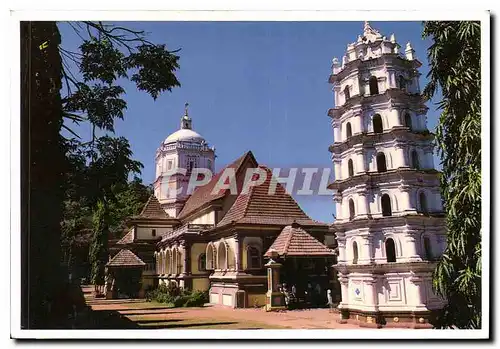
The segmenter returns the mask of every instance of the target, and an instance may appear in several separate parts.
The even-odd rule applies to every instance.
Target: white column
[[[362,246],[358,246],[360,247],[360,252],[359,264],[368,264],[371,262],[372,250],[371,238],[367,235],[363,235],[362,237],[361,235],[362,241]]]
[[[341,172],[341,161],[337,159],[334,159],[333,162],[334,166],[335,180],[339,180],[342,179]]]
[[[407,231],[404,237],[403,246],[402,257],[406,260],[420,260],[420,256],[418,255],[417,246],[417,242],[416,235],[417,231]]]
[[[378,308],[378,294],[376,289],[377,279],[374,277],[370,277],[364,280],[364,282],[365,290],[364,288],[365,294],[365,305],[373,309],[369,309],[377,312]]]
[[[425,299],[425,291],[424,289],[425,285],[425,281],[421,276],[413,275],[414,276],[410,277],[410,281],[413,287],[413,292],[414,306],[417,307],[425,307],[426,300]]]
[[[348,294],[348,277],[343,274],[339,273],[339,277],[338,277],[341,287],[341,296],[342,298],[340,304],[339,303],[339,308],[347,308],[349,303]]]
[[[362,111],[357,117],[358,121],[358,132],[361,133],[365,131],[364,126],[364,121],[363,123],[364,117],[364,115]]]
[[[399,188],[401,192],[400,198],[401,200],[401,211],[414,211],[415,209],[411,207],[410,192],[410,187],[405,185]]]
[[[395,166],[396,168],[401,167],[409,167],[409,165],[406,157],[405,156],[405,150],[403,146],[401,145],[396,145],[395,150],[396,148],[396,161]]]
[[[366,218],[368,213],[367,197],[367,193],[365,192],[360,192],[358,198],[358,211],[357,213],[360,218]]]
[[[338,124],[334,126],[334,143],[340,142],[342,141],[341,137],[341,133],[340,124]]]
[[[338,252],[339,250],[338,261],[340,263],[345,263],[346,261],[346,252],[345,235],[340,233],[337,233],[337,237],[336,235],[338,246]]]
[[[365,172],[364,155],[363,151],[361,150],[357,151],[356,152],[356,169],[355,173],[363,173]]]
[[[392,127],[393,126],[402,126],[401,113],[399,109],[393,108],[391,111],[391,116],[393,123]]]

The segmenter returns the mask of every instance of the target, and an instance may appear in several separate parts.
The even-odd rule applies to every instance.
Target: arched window
[[[206,255],[205,253],[201,253],[198,259],[198,270],[201,271],[206,271],[207,269],[207,260]]]
[[[355,213],[355,209],[354,202],[351,198],[349,201],[349,218],[350,220],[354,219]]]
[[[405,90],[406,90],[406,79],[401,75],[399,75],[398,80],[399,85],[400,89]]]
[[[247,249],[247,268],[250,269],[260,269],[261,267],[261,257],[260,252],[256,247],[250,246]]]
[[[392,215],[391,202],[390,198],[388,194],[384,194],[381,198],[382,214],[384,216],[390,216]]]
[[[413,150],[411,153],[411,160],[412,168],[416,169],[420,169],[419,159],[418,154],[416,150]]]
[[[350,122],[347,122],[346,127],[346,138],[348,138],[352,136],[352,128]]]
[[[432,250],[429,237],[425,236],[423,240],[423,244],[425,256],[426,261],[427,260],[431,260],[433,259]]]
[[[171,264],[171,254],[169,250],[168,249],[165,253],[165,261],[164,266],[165,272],[163,273],[167,274],[171,274],[170,268]]]
[[[421,212],[426,213],[428,213],[428,208],[427,203],[426,196],[424,192],[422,192],[419,194],[420,208]]]
[[[349,86],[346,86],[344,90],[345,99],[346,103],[349,98],[350,100],[350,95]]]
[[[376,157],[377,169],[378,172],[386,172],[387,170],[386,158],[384,153],[380,152],[381,153],[378,153]]]
[[[216,255],[216,251],[215,246],[211,243],[210,242],[207,246],[206,253],[206,269],[207,269],[211,270],[216,269],[216,262],[217,260]]]
[[[381,116],[379,114],[375,114],[373,117],[372,124],[373,122],[373,132],[376,133],[383,133],[383,125]]]
[[[353,260],[352,262],[353,264],[357,264],[358,260],[358,248],[357,243],[355,240],[352,245],[353,249]]]
[[[352,159],[349,159],[348,162],[348,176],[351,177],[354,175],[353,163]]]
[[[411,131],[412,129],[412,120],[411,116],[407,111],[404,115],[404,120],[406,128],[407,126]]]
[[[161,275],[162,273],[162,254],[161,252],[157,254],[157,274]]]
[[[396,253],[394,240],[392,238],[388,238],[387,240],[386,238],[385,244],[386,256],[387,262],[396,262]]]
[[[226,248],[225,242],[220,242],[218,247],[217,254],[217,268],[222,270],[227,269],[227,246]]]
[[[372,95],[379,94],[378,83],[377,79],[375,76],[371,76],[369,80],[370,95]]]
[[[184,268],[183,267],[184,261],[183,261],[181,252],[178,249],[176,253],[177,255],[177,271],[176,269],[177,274],[181,274],[182,273]]]

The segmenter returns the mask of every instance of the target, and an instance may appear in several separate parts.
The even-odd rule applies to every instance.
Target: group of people
[[[296,285],[292,285],[289,290],[286,282],[278,288],[284,297],[285,306],[289,309],[295,309],[301,306],[305,306],[307,308],[311,308],[324,307],[325,305],[329,306],[331,310],[334,308],[334,301],[331,290],[329,288],[326,293],[326,298],[323,292],[321,285],[318,283],[313,284],[309,283],[303,293],[303,297],[299,297]],[[300,302],[299,299],[303,299],[303,302]]]

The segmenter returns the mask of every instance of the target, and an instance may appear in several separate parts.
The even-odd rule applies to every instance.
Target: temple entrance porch
[[[277,258],[276,262],[281,263],[280,274],[281,285],[283,292],[288,291],[291,295],[290,308],[314,308],[327,306],[327,290],[331,289],[335,302],[335,295],[340,295],[340,288],[337,287],[337,283],[334,279],[334,269],[331,267],[334,262],[334,257],[323,257],[299,256],[297,257]]]

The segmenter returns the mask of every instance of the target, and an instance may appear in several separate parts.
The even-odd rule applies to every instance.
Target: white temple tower
[[[156,178],[154,184],[154,193],[166,213],[171,217],[176,218],[182,209],[189,193],[187,191],[192,168],[206,168],[213,172],[215,167],[215,148],[209,146],[203,137],[192,129],[192,120],[188,115],[188,105],[186,102],[185,109],[185,113],[181,119],[180,129],[169,136],[165,139],[157,150],[155,159],[156,165]]]
[[[334,132],[334,143],[330,146],[336,179],[329,187],[335,191],[336,220],[332,227],[336,233],[339,249],[337,269],[341,286],[342,300],[339,306],[342,320],[353,319],[372,326],[392,325],[426,326],[433,312],[443,306],[443,301],[432,292],[432,272],[446,245],[444,216],[439,189],[438,171],[434,170],[432,136],[426,127],[427,108],[420,92],[418,68],[422,65],[416,58],[410,43],[406,45],[405,54],[400,53],[394,34],[388,39],[365,22],[364,32],[355,43],[347,44],[347,52],[341,63],[334,57],[329,82],[333,85],[335,108],[329,110]]]

